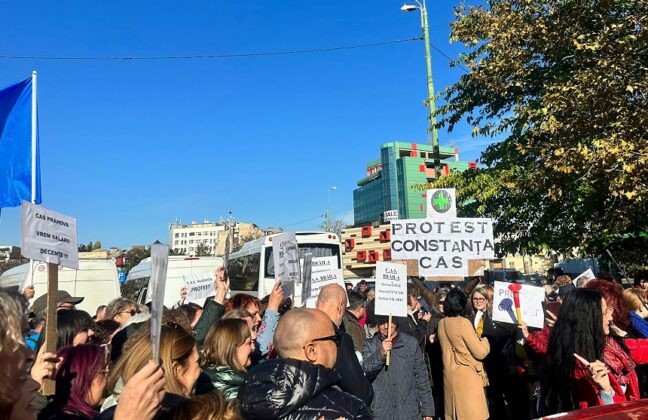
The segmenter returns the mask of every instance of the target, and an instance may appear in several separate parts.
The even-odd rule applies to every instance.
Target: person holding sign
[[[444,304],[444,313],[446,317],[439,322],[437,337],[441,345],[444,371],[444,403],[445,419],[480,420],[489,418],[489,414],[484,387],[488,385],[488,380],[482,362],[490,352],[490,346],[487,339],[479,337],[470,321],[466,318],[467,314],[467,296],[461,291],[453,288],[447,295]]]
[[[408,335],[399,333],[396,319],[392,316],[391,329],[388,316],[376,315],[378,332],[365,342],[363,354],[363,369],[368,378],[372,383],[374,391],[374,397],[371,407],[375,419],[379,420],[383,419],[388,420],[399,418],[408,419],[422,419],[431,420],[435,414],[435,408],[428,374],[423,355],[416,339]],[[390,364],[386,367],[387,353],[391,351]]]
[[[489,285],[479,285],[473,291],[471,295],[472,308],[474,312],[473,323],[479,337],[483,337],[488,340],[490,347],[490,352],[483,362],[484,367],[489,379],[489,385],[486,390],[492,413],[492,418],[507,418],[510,411],[510,418],[521,419],[530,418],[529,396],[524,380],[517,374],[515,367],[518,363],[515,346],[517,330],[516,325],[493,321],[493,311],[494,289]],[[519,315],[514,304],[510,311],[517,321]],[[520,286],[517,284],[511,284],[508,286]]]

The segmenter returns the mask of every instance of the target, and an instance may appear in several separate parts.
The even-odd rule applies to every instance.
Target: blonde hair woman
[[[178,404],[191,395],[195,384],[200,374],[199,357],[195,342],[191,334],[177,324],[168,323],[161,328],[159,360],[165,373],[165,383],[164,387],[166,394],[162,404],[161,412],[172,409]],[[102,412],[109,409],[117,403],[123,386],[141,369],[152,359],[152,352],[150,336],[150,322],[146,322],[125,344],[125,350],[109,374],[107,381],[106,390],[111,395],[102,406]]]
[[[223,393],[227,401],[236,398],[240,387],[244,382],[247,369],[251,363],[251,355],[254,349],[254,344],[248,324],[245,320],[229,318],[217,321],[210,330],[206,338],[203,353],[203,371],[209,379],[209,383],[201,381],[197,388],[197,393],[205,393],[215,389]]]
[[[645,319],[648,318],[648,310],[646,307],[646,303],[641,296],[643,296],[642,292],[636,289],[630,288],[623,291],[623,298],[628,308],[630,316],[631,325],[640,338],[648,338],[648,323]]]

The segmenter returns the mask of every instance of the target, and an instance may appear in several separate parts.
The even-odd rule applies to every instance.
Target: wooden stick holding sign
[[[393,263],[379,262],[376,265],[376,278],[375,315],[381,315],[388,316],[388,333],[386,339],[392,339],[392,316],[407,317],[407,269],[406,265]],[[387,351],[386,358],[386,366],[390,365],[390,357],[391,351]]]
[[[57,318],[58,296],[58,277],[59,265],[71,268],[78,269],[78,257],[76,219],[56,212],[35,204],[23,201],[21,213],[21,252],[24,257],[47,263],[48,273],[46,320],[44,348],[46,352],[57,353]],[[42,395],[51,395],[55,394],[55,381],[46,378],[43,383]],[[33,273],[29,274],[33,277]]]
[[[392,315],[390,314],[388,318],[388,333],[387,338],[390,339],[391,339],[392,333]],[[386,366],[389,366],[390,364],[390,360],[391,350],[388,350],[386,356]]]
[[[53,263],[47,263],[48,271],[47,300],[46,316],[45,339],[44,345],[46,352],[57,354],[57,318],[58,296],[58,265]],[[45,378],[43,381],[41,393],[47,396],[55,394],[56,384],[55,379]],[[54,368],[52,376],[56,375],[56,370]]]

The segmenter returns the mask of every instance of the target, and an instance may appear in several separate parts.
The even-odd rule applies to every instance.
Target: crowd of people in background
[[[122,297],[100,306],[93,315],[75,308],[84,300],[60,289],[57,296],[56,352],[45,352],[47,294],[34,300],[33,286],[21,292],[0,289],[0,419],[285,419],[528,419],[577,409],[645,398],[648,390],[648,276],[636,275],[632,286],[624,287],[613,279],[600,278],[573,283],[571,277],[553,270],[545,282],[546,308],[544,329],[493,321],[493,287],[477,279],[459,284],[431,284],[412,277],[407,289],[407,317],[390,317],[375,315],[375,291],[363,280],[356,287],[331,284],[323,287],[313,308],[293,308],[278,282],[270,295],[261,299],[244,293],[231,294],[224,268],[216,269],[215,294],[200,305],[187,300],[186,289],[180,291],[180,301],[163,312],[158,361],[152,359],[150,308]],[[46,381],[54,382],[54,395],[48,395],[42,390]]]

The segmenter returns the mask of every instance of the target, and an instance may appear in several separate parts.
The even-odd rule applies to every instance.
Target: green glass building
[[[437,175],[434,168],[433,149],[431,145],[399,142],[391,142],[381,145],[380,159],[367,163],[366,170],[366,176],[357,182],[358,188],[354,190],[354,221],[356,225],[374,222],[382,222],[384,211],[397,210],[400,218],[424,218],[426,213],[426,193],[410,188],[414,185],[426,183],[434,179]],[[463,171],[470,168],[477,168],[476,162],[459,161],[459,150],[453,147],[440,147],[440,155],[441,163],[440,176],[446,175],[453,171]]]

